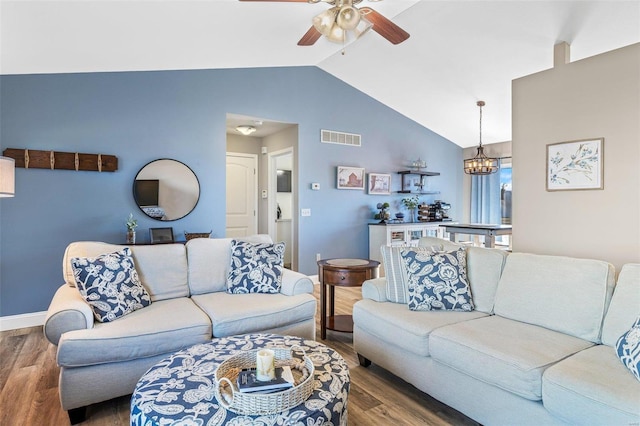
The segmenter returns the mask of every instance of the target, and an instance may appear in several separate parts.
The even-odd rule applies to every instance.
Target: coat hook
[[[50,164],[51,170],[54,170],[55,162],[55,156],[54,151],[50,151]]]
[[[24,157],[25,169],[28,169],[29,167],[29,156],[28,149],[25,149],[24,152]]]

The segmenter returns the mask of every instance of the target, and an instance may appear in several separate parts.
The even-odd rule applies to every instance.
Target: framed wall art
[[[150,243],[154,244],[173,243],[174,241],[173,229],[170,227],[163,228],[149,228],[150,236]]]
[[[365,169],[361,168],[345,166],[337,166],[337,189],[349,189],[364,190],[365,180]]]
[[[369,173],[368,176],[368,194],[384,195],[388,195],[392,192],[390,190],[391,182],[391,174]]]
[[[549,144],[546,147],[546,191],[603,189],[604,161],[603,153],[604,143],[604,138],[597,138]]]

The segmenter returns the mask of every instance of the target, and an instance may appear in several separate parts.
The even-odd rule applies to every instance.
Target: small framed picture
[[[598,138],[556,143],[547,145],[546,160],[546,168],[547,174],[546,191],[579,190],[603,189],[603,159],[604,138]]]
[[[337,166],[337,189],[349,189],[364,190],[365,186],[365,169],[361,168],[345,166]]]
[[[384,195],[388,195],[392,192],[390,190],[391,182],[391,174],[369,173],[368,176],[368,194]]]
[[[150,236],[150,240],[151,244],[155,244],[172,243],[174,242],[173,230],[170,226],[165,228],[149,228]]]

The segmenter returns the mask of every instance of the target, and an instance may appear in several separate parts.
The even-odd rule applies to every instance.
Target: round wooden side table
[[[367,279],[377,278],[380,262],[374,260],[362,259],[326,259],[317,261],[319,272],[319,279],[321,287],[320,319],[321,331],[321,339],[326,339],[326,330],[328,329],[336,331],[353,333],[353,320],[351,315],[335,315],[335,287],[360,287]],[[327,286],[329,290],[329,312],[327,316]]]

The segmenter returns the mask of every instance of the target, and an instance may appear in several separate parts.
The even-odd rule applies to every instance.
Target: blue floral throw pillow
[[[419,311],[445,310],[452,311],[470,311],[475,310],[467,278],[466,267],[466,252],[464,248],[452,251],[430,252],[408,249],[402,250],[403,270],[405,274],[405,280],[407,284],[408,306],[410,310]]]
[[[630,329],[617,340],[616,347],[617,355],[621,361],[638,380],[640,380],[640,317],[638,317]]]
[[[151,304],[150,296],[140,282],[131,253],[128,247],[120,251],[103,255],[93,258],[71,258],[71,263],[77,287],[84,298],[91,307],[97,322],[109,322]]]
[[[232,240],[231,245],[231,265],[227,280],[227,292],[235,294],[258,293],[279,293],[281,289],[285,243],[281,242],[273,244],[267,243],[254,243]]]

